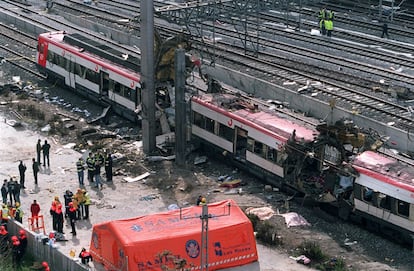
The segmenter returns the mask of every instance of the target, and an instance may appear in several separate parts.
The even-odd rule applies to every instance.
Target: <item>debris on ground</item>
[[[285,218],[285,221],[288,228],[294,226],[310,226],[311,224],[303,217],[295,212],[288,212],[290,213],[281,214],[277,214]]]
[[[133,178],[131,177],[124,177],[123,180],[125,182],[136,182],[146,178],[147,177],[151,175],[149,174],[151,173],[148,172],[144,173],[138,176]]]
[[[261,220],[267,220],[271,218],[275,213],[271,207],[261,207],[257,208],[251,207],[245,210],[246,214],[251,214],[255,215]]]

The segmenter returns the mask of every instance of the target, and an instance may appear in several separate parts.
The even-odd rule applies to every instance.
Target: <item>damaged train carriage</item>
[[[282,189],[306,196],[318,202],[329,202],[339,207],[344,199],[349,199],[352,192],[352,182],[350,178],[353,172],[352,168],[344,165],[359,151],[375,145],[378,139],[373,136],[368,137],[366,133],[362,133],[350,123],[340,122],[330,126],[284,109],[270,108],[264,105],[254,104],[240,95],[224,94],[201,94],[191,98],[191,127],[193,136],[203,146],[207,146],[210,154],[214,150],[216,155],[223,156],[223,160],[230,162],[268,182]]]

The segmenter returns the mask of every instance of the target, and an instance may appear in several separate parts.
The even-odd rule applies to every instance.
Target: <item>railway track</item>
[[[240,66],[244,69],[249,69],[249,74],[254,77],[278,83],[289,81],[295,81],[302,85],[308,85],[308,89],[303,91],[302,95],[307,95],[329,102],[334,102],[336,106],[351,110],[356,114],[363,114],[382,122],[387,123],[393,122],[397,125],[405,126],[410,126],[414,125],[411,115],[406,106],[402,106],[394,102],[388,100],[388,97],[382,97],[370,94],[363,86],[347,85],[347,79],[343,80],[342,85],[338,78],[326,79],[322,79],[318,76],[313,75],[306,71],[300,72],[295,68],[289,68],[281,66],[269,59],[271,55],[267,55],[259,58],[246,56],[242,48],[235,49],[228,51],[227,46],[216,46],[216,50],[221,52],[221,59],[233,64],[238,61]],[[297,91],[298,85],[293,86],[292,90]],[[322,84],[317,83],[322,81]]]
[[[289,51],[293,54],[302,54],[304,58],[310,59],[316,55],[330,62],[335,62],[335,65],[345,67],[349,70],[354,70],[358,69],[360,74],[362,71],[372,77],[374,75],[379,77],[388,76],[391,80],[402,81],[412,84],[412,77],[395,72],[391,78],[388,71],[375,68],[376,71],[372,71],[374,68],[357,61],[351,61],[337,57],[324,55],[315,51],[307,50],[305,55],[303,48],[296,47],[286,44],[279,43],[277,48],[274,44],[274,40],[261,38],[261,42],[268,48],[272,48],[273,52],[260,52],[260,57],[256,58],[247,56],[245,51],[233,41],[227,43],[222,40],[216,48],[211,47],[210,50],[216,50],[225,64],[233,65],[236,62],[242,70],[249,69],[254,76],[268,80],[271,76],[273,83],[278,77],[279,83],[286,81],[296,81],[298,86],[307,86],[313,90],[308,92],[304,92],[303,95],[310,95],[329,102],[335,102],[336,106],[346,108],[358,114],[363,114],[387,123],[392,123],[405,129],[413,126],[411,115],[406,106],[397,103],[389,100],[387,96],[375,95],[372,92],[372,84],[367,90],[367,83],[357,79],[356,81],[357,76],[345,77],[343,73],[330,71],[331,79],[322,69],[317,69],[308,63],[304,65],[298,61],[293,61],[286,59],[281,59],[286,66],[287,60],[291,62],[291,67],[282,67],[280,57],[274,58],[275,52]],[[110,11],[107,23],[114,24],[121,20],[126,20],[126,16],[118,16]],[[222,31],[227,33],[227,37],[231,37],[229,29],[223,28]],[[106,20],[106,15],[99,15],[99,19]],[[85,16],[92,16],[93,12],[89,10]],[[321,82],[321,85],[315,84],[309,84],[309,82]],[[75,8],[75,12],[84,12],[79,8]],[[314,70],[319,70],[317,74]],[[73,5],[77,2],[71,2]],[[355,84],[358,81],[359,85]]]
[[[2,41],[7,41],[0,45],[1,55],[5,58],[3,60],[17,68],[24,71],[24,72],[42,79],[45,79],[45,77],[37,71],[35,58],[36,52],[36,39],[25,33],[9,26],[0,23],[0,34]],[[31,51],[33,55],[29,56],[22,53],[23,52]]]

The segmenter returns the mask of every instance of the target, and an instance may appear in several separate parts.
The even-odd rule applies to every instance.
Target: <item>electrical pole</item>
[[[153,13],[154,7],[153,0],[140,1],[141,5],[141,53],[141,72],[142,76],[141,80],[142,94],[142,136],[144,153],[148,155],[154,152],[156,143],[155,136],[156,136],[155,125],[155,80],[154,57],[154,18]]]
[[[174,83],[175,89],[175,143],[176,160],[177,165],[182,166],[185,164],[186,144],[186,130],[187,124],[185,96],[185,49],[175,49],[175,81]]]

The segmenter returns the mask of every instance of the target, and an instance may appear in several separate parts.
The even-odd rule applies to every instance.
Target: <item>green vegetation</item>
[[[295,249],[295,257],[303,255],[311,260],[309,266],[318,270],[325,271],[350,271],[345,262],[344,259],[330,256],[322,251],[320,245],[316,242],[309,241],[305,241]],[[256,238],[264,244],[271,246],[283,246],[283,238],[277,234],[277,229],[275,225],[268,221],[262,221],[255,215],[249,213],[248,217],[252,223],[254,230],[257,234],[256,233]]]

